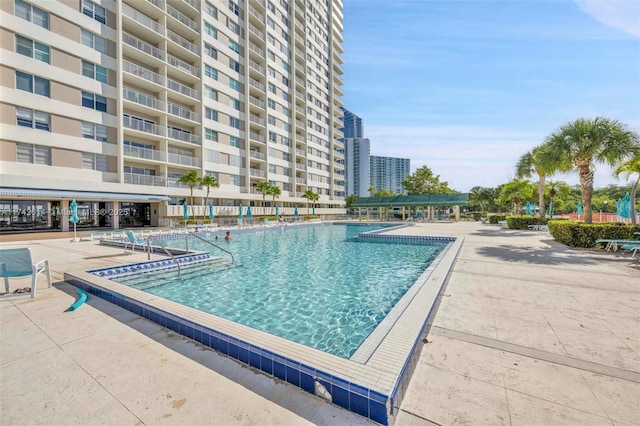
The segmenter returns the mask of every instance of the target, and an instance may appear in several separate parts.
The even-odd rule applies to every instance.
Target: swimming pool
[[[65,280],[90,294],[89,305],[92,297],[100,297],[222,354],[311,393],[327,398],[330,402],[384,424],[393,423],[405,394],[439,303],[440,297],[464,239],[459,237],[430,236],[418,225],[391,228],[361,235],[379,242],[388,241],[402,247],[407,243],[432,241],[445,242],[446,246],[400,298],[385,317],[350,357],[346,358],[316,349],[194,308],[117,282],[120,279],[143,270],[160,270],[174,267],[174,259],[153,255],[152,260],[86,271],[80,270],[65,272]],[[211,261],[209,253],[200,252],[180,253],[173,250],[184,271]],[[233,233],[238,242],[255,229]],[[176,235],[165,238],[184,241],[184,236]],[[118,245],[111,241],[100,241],[101,245]],[[316,225],[295,225],[303,227]]]
[[[264,230],[236,235],[233,241],[227,243],[217,234],[210,234],[208,239],[231,252],[240,266],[220,268],[218,264],[203,264],[182,271],[182,278],[178,279],[176,269],[117,278],[118,282],[173,301],[348,359],[370,334],[445,246],[445,242],[416,240],[399,242],[382,239],[357,237],[364,232],[383,229],[383,226],[343,225],[328,225]],[[220,256],[219,250],[199,240],[191,240],[188,245],[192,250],[209,251],[212,256]],[[166,242],[167,247],[185,248],[184,240],[173,239]]]

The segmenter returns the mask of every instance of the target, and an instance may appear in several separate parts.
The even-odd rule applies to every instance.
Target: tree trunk
[[[635,183],[632,189],[630,196],[630,208],[631,220],[631,224],[635,226],[636,224],[635,199],[636,200],[637,189],[640,182],[640,174],[638,178],[638,179]]]
[[[545,184],[545,176],[539,174],[539,209],[540,219],[544,219],[546,215],[545,200],[544,194]]]
[[[580,165],[579,168],[579,177],[581,189],[581,194],[583,206],[584,220],[585,223],[590,224],[592,223],[592,204],[591,206],[593,190],[594,172],[590,170],[590,165]]]

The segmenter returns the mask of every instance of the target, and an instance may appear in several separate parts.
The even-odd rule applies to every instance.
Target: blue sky
[[[640,132],[640,0],[569,1],[565,0],[344,0],[344,107],[363,118],[365,135],[371,140],[371,155],[410,158],[412,171],[425,164],[452,188],[465,192],[475,185],[493,187],[513,179],[515,164],[521,155],[540,143],[562,124],[583,117],[603,116],[623,122],[636,132]],[[615,178],[606,166],[597,165],[595,187],[627,183]],[[577,184],[577,173],[551,178]]]

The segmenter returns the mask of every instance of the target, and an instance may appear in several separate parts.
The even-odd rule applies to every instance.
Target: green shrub
[[[538,217],[526,216],[507,216],[506,219],[509,229],[527,229],[531,225],[547,225],[547,219]]]
[[[480,221],[482,217],[486,217],[488,214],[488,212],[475,212],[475,211],[471,214],[473,214],[473,220],[478,221]]]
[[[506,220],[506,217],[508,216],[501,214],[495,214],[491,215],[488,215],[488,219],[490,224],[498,224],[498,222]]]
[[[582,222],[578,222],[561,220],[552,220],[548,222],[550,234],[557,241],[571,247],[575,247],[592,248],[596,246],[595,241],[599,239],[637,239],[637,235],[633,232],[640,232],[640,225],[630,226],[632,225],[621,223],[612,223],[586,224]]]

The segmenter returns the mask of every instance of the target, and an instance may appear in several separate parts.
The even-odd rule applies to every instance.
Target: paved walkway
[[[462,236],[466,237],[395,425],[511,424],[640,425],[640,269],[623,256],[566,249],[543,233],[502,229],[477,223],[421,224],[398,232],[413,234]],[[62,282],[63,272],[84,265],[89,268],[145,259],[143,254],[125,255],[119,250],[88,242],[72,243],[67,239],[2,242],[2,247],[31,246],[37,259],[48,257],[53,267],[54,289],[46,289],[41,276],[36,300],[18,296],[0,299],[0,411],[3,425],[43,424],[54,425],[132,424],[159,425],[182,424],[269,425],[369,425],[368,420],[330,405],[313,396],[249,369],[94,296],[77,311],[63,312],[76,300],[75,288]],[[27,280],[12,280],[12,289],[31,285]]]

